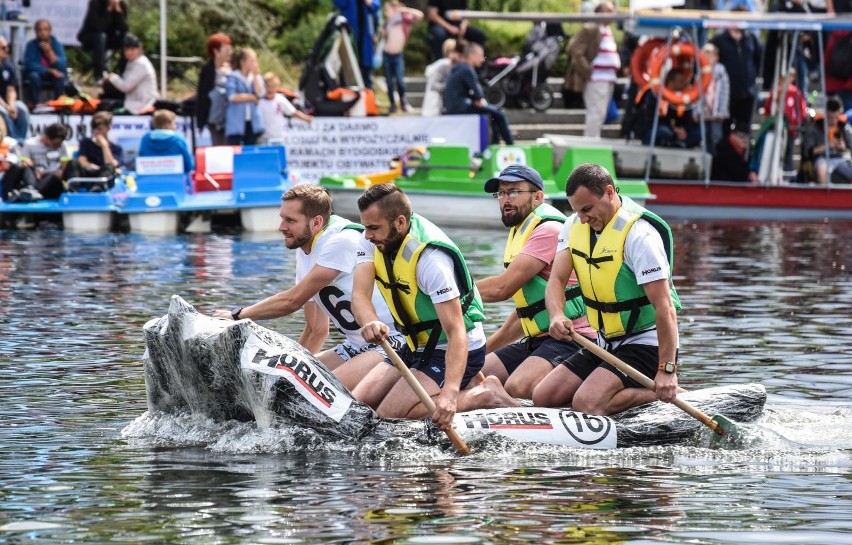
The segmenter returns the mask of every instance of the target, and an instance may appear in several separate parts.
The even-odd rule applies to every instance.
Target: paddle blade
[[[723,440],[729,443],[738,444],[742,439],[742,430],[738,427],[736,423],[723,415],[717,414],[711,420],[717,427],[713,436],[713,444],[717,445]]]

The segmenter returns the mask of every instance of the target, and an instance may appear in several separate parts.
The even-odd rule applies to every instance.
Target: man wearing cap
[[[570,356],[580,347],[572,340],[557,340],[548,334],[550,322],[544,302],[545,289],[555,255],[558,234],[567,217],[552,206],[544,202],[543,181],[537,170],[525,165],[512,165],[485,183],[484,190],[494,196],[500,208],[502,223],[510,229],[503,257],[505,270],[500,274],[480,280],[476,284],[485,303],[513,299],[517,310],[510,314],[502,326],[487,340],[487,353],[483,373],[496,376],[505,386],[507,392],[514,397],[530,399],[534,388],[558,363],[557,358]],[[574,321],[574,328],[591,339],[596,337],[587,320],[581,292],[574,278],[566,292],[565,315]]]
[[[153,65],[144,54],[142,43],[135,35],[129,33],[124,37],[123,46],[123,51],[127,64],[121,76],[114,73],[108,74],[101,82],[106,95],[113,89],[124,95],[124,109],[133,114],[147,113],[153,110],[153,106],[159,95],[156,86],[156,75]]]
[[[673,239],[671,229],[663,220],[626,197],[619,196],[609,173],[598,165],[589,163],[577,166],[566,181],[566,193],[570,206],[575,212],[565,223],[560,231],[556,255],[546,289],[545,300],[550,319],[550,334],[557,339],[570,339],[574,329],[573,323],[564,315],[565,288],[572,271],[576,272],[583,295],[590,324],[598,333],[597,344],[654,381],[655,390],[649,390],[584,348],[561,362],[533,391],[533,403],[538,406],[570,406],[577,411],[597,415],[609,415],[656,400],[672,402],[678,392],[677,365],[678,333],[676,314],[680,304],[671,279],[673,271]]]
[[[358,323],[364,324],[360,333],[368,343],[379,343],[388,337],[388,327],[378,318],[371,301],[373,290],[378,288],[389,308],[399,331],[406,337],[407,348],[400,355],[424,389],[434,399],[435,411],[430,413],[409,385],[396,373],[386,376],[392,386],[377,409],[381,417],[421,419],[431,417],[439,428],[448,429],[456,411],[516,404],[500,389],[504,398],[496,399],[489,387],[501,385],[491,376],[476,388],[477,395],[471,395],[471,381],[483,366],[485,354],[485,337],[482,326],[484,318],[481,299],[460,250],[446,234],[425,218],[413,212],[409,198],[393,183],[371,185],[358,199],[361,221],[365,229],[365,241],[358,253],[353,286],[352,308]]]

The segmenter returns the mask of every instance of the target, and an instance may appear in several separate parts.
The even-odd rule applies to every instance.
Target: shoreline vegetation
[[[180,57],[200,57],[206,60],[205,42],[210,33],[223,32],[230,36],[235,44],[254,48],[258,53],[261,70],[278,73],[284,87],[297,90],[304,60],[325,23],[327,15],[337,11],[331,0],[175,0],[167,0],[167,23],[168,55]],[[488,37],[488,57],[517,54],[531,25],[526,22],[478,21],[476,25],[484,28]],[[147,55],[158,55],[160,49],[159,0],[135,0],[130,12],[130,31],[142,38]],[[579,12],[580,0],[523,0],[469,0],[469,9],[505,12],[528,11],[562,13]],[[422,22],[412,28],[411,37],[405,51],[406,73],[411,76],[422,76],[425,67],[430,61],[426,22]],[[181,100],[191,95],[202,64],[180,66],[184,76],[192,85],[173,74],[169,75],[169,99]],[[97,94],[86,56],[73,47],[69,51],[69,62],[75,78],[87,92]],[[426,11],[428,0],[408,0],[407,5]],[[555,74],[564,72],[565,55],[560,55],[560,59],[551,71]],[[566,31],[572,34],[574,25],[565,25]]]

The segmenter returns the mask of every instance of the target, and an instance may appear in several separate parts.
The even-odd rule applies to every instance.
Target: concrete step
[[[583,134],[584,124],[554,124],[550,123],[516,124],[510,124],[510,127],[517,141],[528,142],[533,142],[549,133],[581,136]],[[603,125],[601,133],[601,137],[606,138],[619,138],[620,125]]]

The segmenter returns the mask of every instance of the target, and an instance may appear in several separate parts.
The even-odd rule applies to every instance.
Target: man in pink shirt
[[[566,216],[545,202],[542,178],[536,170],[524,165],[513,165],[504,169],[498,176],[487,181],[483,190],[493,194],[499,205],[503,224],[510,229],[504,256],[504,270],[501,274],[483,279],[476,283],[484,303],[513,299],[517,310],[510,314],[500,329],[487,339],[486,349],[487,354],[482,373],[496,376],[505,386],[506,391],[514,397],[530,399],[534,388],[559,362],[579,349],[575,342],[552,339],[548,333],[549,321],[544,302],[544,291],[555,255],[558,236]],[[575,279],[574,284],[566,292],[565,316],[572,317],[575,330],[594,340],[595,334],[587,322],[581,293]]]

